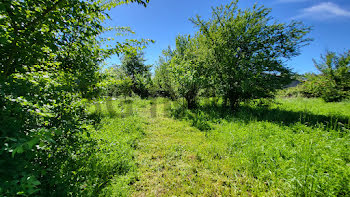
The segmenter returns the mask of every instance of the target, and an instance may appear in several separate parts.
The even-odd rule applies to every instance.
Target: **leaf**
[[[29,147],[29,149],[33,148],[34,145],[37,145],[40,139],[39,137],[36,137],[34,138],[28,142],[27,143]]]
[[[21,146],[23,145],[17,147],[13,150],[12,155],[13,159],[15,155],[15,154],[19,153],[23,153],[24,151],[23,147]]]

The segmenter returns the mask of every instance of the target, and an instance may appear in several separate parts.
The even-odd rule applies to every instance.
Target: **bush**
[[[320,97],[327,102],[332,102],[339,101],[350,97],[350,51],[347,52],[339,55],[333,52],[326,52],[325,56],[321,55],[321,59],[320,63],[314,60],[315,67],[322,73],[318,75],[309,75],[307,82],[303,85],[305,93],[310,93],[314,97]]]
[[[298,96],[310,98],[316,98],[318,97],[322,99],[327,102],[337,102],[345,99],[350,98],[350,91],[346,87],[342,87],[337,83],[333,80],[330,79],[324,75],[306,74],[307,80],[301,84],[295,87],[284,89],[278,92],[277,95],[284,97],[298,97]]]
[[[80,186],[86,179],[87,174],[84,168],[85,162],[90,156],[91,151],[93,151],[94,141],[86,137],[90,132],[86,125],[90,124],[84,111],[84,100],[82,100],[79,93],[73,93],[74,86],[67,85],[73,82],[74,78],[69,78],[68,74],[61,72],[54,73],[48,72],[33,72],[24,74],[14,74],[9,77],[12,79],[1,83],[1,106],[7,110],[0,110],[1,149],[1,170],[3,175],[0,179],[1,194],[6,196],[15,194],[20,195],[29,195],[36,194],[47,195],[60,194],[67,195],[81,192]]]
[[[107,28],[100,26],[107,17],[106,10],[116,6],[116,2],[77,1],[25,0],[1,1],[0,12],[1,19],[0,24],[0,107],[0,196],[14,196],[18,195],[29,196],[76,196],[88,194],[88,185],[100,184],[101,179],[93,173],[94,157],[96,140],[89,137],[92,128],[88,126],[94,121],[89,119],[85,112],[86,98],[94,98],[96,94],[96,87],[99,77],[99,66],[104,59],[114,54],[129,50],[137,42],[138,47],[146,42],[130,41],[126,44],[117,42],[112,48],[104,48],[100,47],[104,40],[100,36]],[[143,0],[131,0],[129,1],[118,1],[118,5],[125,3],[136,2],[146,5]],[[120,28],[119,30],[128,32],[128,28]]]

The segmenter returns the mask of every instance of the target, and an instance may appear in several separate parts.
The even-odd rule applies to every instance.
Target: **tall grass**
[[[95,131],[90,134],[92,138],[97,141],[95,155],[91,156],[96,161],[94,165],[89,167],[92,173],[98,173],[98,181],[89,184],[93,189],[92,196],[130,196],[130,186],[138,179],[137,168],[134,158],[134,152],[137,147],[137,142],[144,135],[143,124],[143,120],[135,109],[142,107],[143,101],[136,99],[130,99],[128,100],[119,100],[104,102],[89,107],[90,115],[99,121],[95,125]]]
[[[244,184],[236,186],[238,190],[256,195],[265,195],[270,194],[280,196],[345,196],[350,194],[350,126],[349,122],[350,116],[350,102],[334,103],[326,103],[318,99],[278,99],[266,105],[260,102],[243,103],[236,111],[227,110],[215,102],[202,100],[199,108],[195,111],[187,111],[180,117],[192,122],[194,127],[199,119],[212,128],[207,131],[207,138],[215,145],[198,152],[202,157],[208,169],[218,170],[211,158],[225,158],[228,167],[222,169],[232,180],[245,178]]]

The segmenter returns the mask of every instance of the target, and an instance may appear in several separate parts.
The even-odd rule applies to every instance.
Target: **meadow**
[[[240,107],[234,111],[226,109],[218,99],[201,99],[199,107],[195,110],[183,109],[179,103],[162,98],[143,100],[136,98],[112,100],[108,105],[103,105],[99,113],[102,118],[98,126],[99,130],[93,136],[104,139],[108,150],[108,155],[104,150],[104,163],[108,163],[116,169],[115,175],[108,183],[100,195],[115,196],[219,196],[241,195],[246,196],[347,196],[350,192],[350,155],[349,151],[350,141],[350,103],[346,101],[337,103],[326,103],[319,99],[293,98],[278,98],[274,100],[257,100],[247,103],[241,103]],[[91,114],[96,114],[95,107],[90,107]],[[114,113],[107,111],[112,105],[115,109]]]

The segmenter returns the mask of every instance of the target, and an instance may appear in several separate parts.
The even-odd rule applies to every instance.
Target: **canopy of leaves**
[[[169,97],[173,99],[175,99],[174,81],[172,77],[170,65],[170,61],[174,55],[174,51],[169,46],[168,49],[162,51],[162,56],[160,56],[157,64],[155,68],[155,72],[153,80],[154,86],[154,87],[157,91],[156,92],[157,95],[162,96]]]
[[[229,5],[213,8],[212,16],[209,20],[204,20],[200,17],[192,18],[191,21],[199,28],[198,37],[199,46],[196,52],[202,63],[203,61],[202,71],[206,77],[208,85],[214,86],[218,94],[229,100],[232,106],[234,106],[241,101],[248,99],[267,97],[276,89],[280,88],[289,81],[291,72],[288,68],[284,66],[284,61],[299,54],[299,49],[303,46],[309,43],[311,39],[305,37],[311,28],[303,26],[300,22],[293,21],[289,24],[278,23],[269,16],[271,10],[263,7],[257,7],[255,4],[252,8],[244,10],[238,8],[238,1],[232,1]]]
[[[319,75],[314,74],[308,76],[306,82],[302,86],[302,90],[303,94],[307,96],[318,97],[322,97],[324,100],[329,102],[334,101],[339,101],[346,98],[350,98],[350,50],[342,54],[338,54],[334,52],[327,51],[325,55],[321,55],[320,61],[313,60],[316,67],[320,73]]]
[[[191,38],[190,36],[178,36],[176,39],[176,48],[173,52],[172,58],[170,62],[170,67],[172,75],[175,92],[177,92],[178,96],[186,99],[188,107],[191,108],[195,107],[196,98],[198,94],[200,88],[203,87],[202,75],[202,69],[201,67],[202,63],[198,57],[197,58],[199,45],[198,40],[196,37]]]
[[[135,0],[120,1],[66,0],[3,0],[0,4],[0,138],[0,196],[33,195],[54,196],[81,195],[95,192],[101,188],[92,185],[102,185],[106,181],[99,171],[92,173],[85,166],[91,161],[90,165],[94,165],[93,153],[95,142],[89,138],[90,122],[84,110],[85,98],[94,98],[97,94],[97,84],[101,77],[98,72],[99,67],[103,60],[113,54],[120,54],[127,51],[134,51],[136,46],[140,48],[148,41],[128,40],[124,43],[116,42],[112,47],[106,48],[101,47],[105,40],[101,34],[114,28],[106,28],[101,25],[103,21],[109,18],[106,10],[123,3],[136,2],[145,5],[149,1]],[[117,28],[118,31],[131,32],[126,28]]]
[[[144,56],[142,52],[138,52],[136,53],[125,53],[122,58],[122,63],[120,68],[125,72],[127,76],[129,76],[133,83],[132,88],[133,92],[142,97],[146,97],[149,95],[149,91],[151,84],[151,77],[150,68],[151,66],[145,64],[145,61]]]

